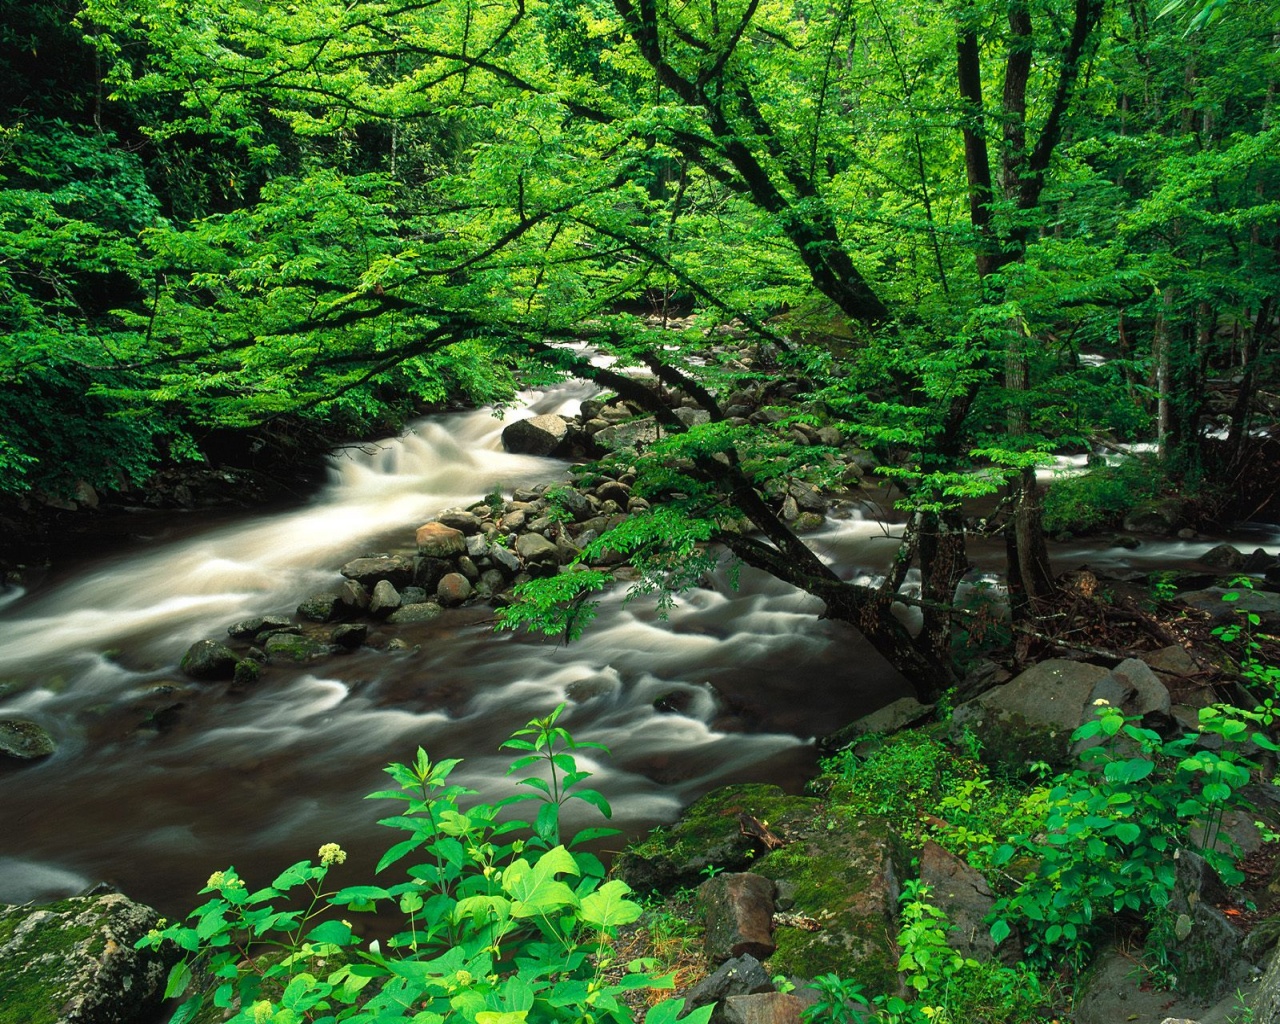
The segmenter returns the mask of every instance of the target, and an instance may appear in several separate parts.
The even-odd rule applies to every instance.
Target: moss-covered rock
[[[656,830],[642,842],[632,845],[615,859],[612,872],[638,892],[670,892],[678,888],[698,886],[705,878],[703,870],[709,866],[730,871],[746,870],[759,852],[758,842],[741,831],[740,815],[747,814],[780,833],[811,822],[817,800],[789,795],[776,786],[760,784],[733,785],[713,791],[692,804],[673,825]]]
[[[45,729],[33,722],[17,719],[2,719],[0,723],[0,761],[33,761],[49,756],[55,751],[55,745],[53,739]]]
[[[127,1024],[159,1005],[167,973],[177,952],[135,951],[134,944],[159,920],[156,911],[117,893],[66,899],[45,905],[0,908],[0,1024]]]
[[[270,637],[265,644],[266,655],[270,661],[291,661],[301,663],[328,655],[332,652],[330,646],[313,637],[288,634],[277,634]]]
[[[886,822],[868,818],[849,831],[828,833],[821,838],[795,842],[760,859],[751,869],[785,887],[795,915],[818,922],[816,931],[781,926],[773,933],[777,949],[769,961],[770,972],[808,978],[831,972],[856,979],[870,994],[899,992],[896,941],[900,882],[910,862],[906,846]]]

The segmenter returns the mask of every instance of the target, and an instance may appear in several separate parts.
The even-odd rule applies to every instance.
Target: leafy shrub
[[[1083,532],[1119,525],[1126,515],[1142,504],[1158,497],[1167,483],[1154,461],[1131,455],[1116,465],[1097,466],[1082,475],[1058,478],[1049,488],[1044,498],[1044,526],[1052,534],[1064,531]]]
[[[616,830],[588,828],[564,843],[560,834],[560,809],[567,800],[584,800],[609,815],[608,803],[598,792],[581,786],[590,774],[578,768],[572,751],[600,745],[577,742],[557,723],[563,704],[551,716],[533,721],[503,745],[521,751],[508,774],[540,764],[547,772],[518,780],[526,791],[491,804],[463,802],[475,792],[448,781],[459,760],[432,762],[420,748],[413,765],[393,764],[386,769],[399,788],[370,794],[370,798],[400,801],[403,811],[379,823],[409,835],[380,858],[378,873],[416,853],[424,858],[406,869],[407,880],[387,885],[357,885],[327,892],[326,873],[346,855],[335,843],[319,847],[318,862],[301,861],[286,869],[267,887],[251,891],[232,868],[214,873],[204,891],[211,897],[187,919],[141,939],[139,946],[172,941],[186,954],[170,973],[166,996],[187,992],[199,967],[211,979],[214,1005],[236,1011],[231,1022],[259,1024],[376,1024],[523,1024],[632,1022],[632,1013],[620,998],[627,990],[671,986],[671,979],[651,977],[648,963],[614,964],[609,941],[614,928],[637,920],[643,910],[620,880],[603,881],[603,867],[594,855],[574,848]],[[397,907],[405,922],[383,950],[376,941],[363,949],[345,916],[390,907]],[[649,1009],[644,1024],[670,1024],[683,1007],[683,1000],[667,1000]],[[541,803],[532,821],[501,820],[503,810],[528,799]],[[207,993],[198,992],[183,1003],[172,1022],[185,1024],[198,1013]],[[703,1007],[682,1019],[705,1024],[713,1007]]]

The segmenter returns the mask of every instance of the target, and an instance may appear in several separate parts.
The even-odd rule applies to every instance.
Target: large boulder
[[[553,455],[563,444],[568,434],[568,423],[561,417],[554,414],[547,414],[517,421],[507,426],[502,433],[502,443],[507,452],[544,456]]]
[[[342,566],[340,571],[343,576],[361,583],[367,588],[371,589],[381,580],[387,580],[398,589],[408,585],[413,581],[414,566],[411,560],[402,556],[380,555],[355,559]]]
[[[769,960],[772,971],[808,979],[829,972],[845,975],[855,968],[858,979],[872,992],[897,992],[900,985],[897,969],[898,956],[894,942],[898,927],[900,879],[907,876],[909,855],[901,841],[885,822],[868,818],[854,828],[792,843],[756,860],[751,870],[774,880],[788,894],[792,912],[799,920],[815,922],[817,928],[777,927],[773,937],[777,950]]]
[[[416,532],[416,541],[419,553],[424,556],[443,559],[466,553],[467,547],[465,536],[462,531],[437,521],[420,526]]]
[[[369,606],[369,613],[376,617],[387,617],[402,605],[401,595],[389,581],[384,579],[379,581],[374,587]]]
[[[1089,704],[1093,705],[1102,700],[1122,710],[1126,716],[1134,716],[1144,720],[1144,724],[1155,726],[1166,724],[1170,720],[1171,700],[1167,687],[1144,661],[1131,658],[1122,662],[1096,684],[1090,696]]]
[[[953,926],[948,933],[947,943],[966,957],[987,961],[995,955],[996,947],[985,919],[994,906],[995,897],[984,876],[965,861],[948,851],[932,840],[927,840],[919,856],[919,879],[930,891],[930,903],[946,912],[946,920]]]
[[[644,418],[617,424],[603,429],[595,433],[593,437],[595,443],[608,450],[620,452],[625,451],[635,452],[654,443],[659,437],[658,425],[653,417]]]
[[[1177,600],[1188,606],[1204,613],[1215,623],[1226,623],[1243,614],[1253,613],[1258,615],[1264,628],[1280,627],[1280,594],[1265,591],[1236,588],[1211,587],[1202,590],[1185,592],[1177,595]],[[1234,594],[1238,596],[1224,600],[1224,595]]]
[[[1007,683],[996,687],[955,709],[950,726],[953,739],[960,743],[965,730],[971,730],[982,743],[983,758],[993,763],[1014,764],[1043,761],[1062,768],[1072,764],[1074,759],[1070,737],[1086,718],[1094,689],[1100,680],[1109,675],[1108,670],[1099,666],[1062,659],[1050,659],[1034,665]]]
[[[0,763],[6,760],[21,761],[34,761],[51,755],[55,749],[54,741],[48,732],[36,723],[18,719],[0,719]]]
[[[240,659],[229,647],[212,640],[201,640],[192,644],[184,655],[180,663],[180,670],[190,678],[200,681],[209,681],[232,680],[236,665]]]
[[[721,963],[747,954],[764,961],[776,950],[772,937],[772,922],[774,910],[774,882],[758,874],[743,872],[739,873],[721,873],[703,883],[697,895],[705,913],[705,949],[708,959],[715,963]]]
[[[66,899],[51,904],[14,907],[0,906],[0,1024],[128,1024],[145,1018],[159,1006],[167,973],[176,956],[176,950],[136,950],[133,945],[158,923],[158,912],[116,893]]]
[[[819,753],[830,754],[854,744],[865,736],[872,734],[888,735],[921,721],[933,713],[934,705],[924,705],[912,697],[902,697],[818,740]]]
[[[548,568],[560,565],[561,554],[557,545],[539,534],[529,533],[518,537],[515,546],[516,552],[526,565]]]
[[[471,583],[462,573],[449,573],[442,578],[437,587],[436,597],[440,604],[446,607],[453,607],[461,604],[471,597],[473,590]]]

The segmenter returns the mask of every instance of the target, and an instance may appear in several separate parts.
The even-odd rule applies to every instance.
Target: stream
[[[542,638],[493,632],[491,608],[476,605],[394,632],[417,648],[399,653],[369,648],[307,666],[272,665],[246,694],[182,679],[175,666],[188,645],[248,616],[292,612],[301,599],[339,583],[338,566],[362,554],[411,545],[415,527],[446,507],[470,504],[488,492],[560,479],[566,463],[503,452],[500,419],[482,409],[424,420],[403,436],[334,455],[326,488],[304,507],[190,529],[180,518],[126,552],[71,567],[31,593],[0,592],[0,716],[35,720],[56,737],[57,753],[34,765],[0,769],[0,903],[59,898],[103,880],[172,917],[186,913],[211,871],[233,864],[253,889],[327,842],[339,842],[351,856],[333,878],[338,885],[369,880],[378,856],[398,837],[374,824],[391,809],[362,798],[386,783],[380,769],[424,747],[432,758],[465,757],[455,777],[491,800],[511,791],[499,745],[513,730],[567,701],[563,722],[578,739],[606,744],[613,756],[579,757],[614,807],[614,823],[629,837],[675,817],[682,806],[716,785],[763,780],[796,790],[814,765],[813,739],[909,691],[899,676],[848,626],[819,620],[820,601],[746,569],[736,590],[720,579],[687,595],[665,621],[644,598],[628,603],[622,586],[605,596],[599,619],[582,640],[568,647]],[[884,569],[895,548],[894,528],[853,513],[809,538],[817,551],[848,576]],[[1179,565],[1203,553],[1211,542],[1154,542],[1135,550],[1056,546],[1056,567]],[[589,387],[566,385],[531,398],[505,420],[550,412],[575,413]],[[970,557],[994,570],[999,552],[978,546]],[[654,700],[675,695],[681,714],[655,711]],[[1247,543],[1277,545],[1274,528]],[[575,824],[598,824],[583,803]],[[178,702],[159,728],[155,713]]]

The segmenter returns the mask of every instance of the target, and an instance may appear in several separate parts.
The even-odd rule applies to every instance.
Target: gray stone
[[[386,579],[379,581],[374,587],[369,607],[370,614],[379,617],[387,617],[402,605],[402,600],[398,590]]]
[[[421,587],[411,586],[400,590],[401,603],[405,605],[424,602],[429,599],[427,590]]]
[[[508,452],[544,456],[552,455],[562,446],[568,433],[568,425],[564,418],[554,414],[547,414],[517,421],[504,428],[502,435],[503,446]]]
[[[730,996],[753,994],[774,991],[774,986],[768,974],[758,960],[749,953],[725,962],[716,970],[685,993],[685,1013],[714,1002],[720,1002]]]
[[[510,574],[518,573],[521,568],[521,563],[517,554],[507,547],[500,545],[493,545],[489,556],[496,566]]]
[[[370,597],[368,592],[362,584],[354,580],[349,579],[344,581],[338,592],[339,601],[347,612],[351,614],[358,614],[368,610]]]
[[[1100,666],[1060,659],[1049,659],[1031,667],[1007,683],[992,689],[956,708],[949,728],[953,740],[960,742],[965,728],[973,730],[983,744],[983,758],[991,758],[991,763],[1045,761],[1060,767],[1074,763],[1070,738],[1073,731],[1084,721],[1094,687],[1110,673]]]
[[[445,559],[428,556],[417,556],[413,562],[413,585],[421,589],[426,593],[433,593],[440,579],[447,573],[453,570],[453,566],[451,562]]]
[[[213,640],[201,640],[191,645],[180,662],[180,670],[190,678],[202,681],[230,680],[234,676],[235,667],[239,659],[233,650]]]
[[[1244,588],[1211,587],[1205,589],[1177,594],[1177,600],[1207,615],[1215,623],[1227,623],[1239,615],[1252,612],[1260,616],[1262,626],[1268,628],[1280,625],[1280,594]],[[1233,593],[1239,595],[1235,600],[1224,600],[1223,595]]]
[[[4,1024],[129,1024],[149,1017],[160,1005],[168,970],[177,957],[177,950],[169,944],[158,951],[134,949],[136,942],[158,923],[158,912],[115,892],[67,899],[44,905],[0,906],[0,1021]]]
[[[476,534],[466,537],[466,552],[469,557],[473,559],[478,559],[489,555],[491,546],[486,537],[482,534]]]
[[[684,407],[679,407],[673,410],[673,414],[684,426],[689,427],[710,423],[710,414],[707,410]]]
[[[456,530],[466,535],[477,534],[481,528],[481,519],[473,512],[462,510],[454,509],[441,512],[437,517],[438,522],[445,526]]]
[[[556,566],[560,564],[560,553],[555,544],[538,534],[531,533],[522,535],[516,540],[515,550],[525,564],[545,567]]]
[[[930,889],[930,902],[946,912],[946,919],[952,926],[947,937],[948,944],[966,957],[987,961],[995,955],[996,947],[985,919],[995,904],[995,897],[983,875],[932,840],[927,840],[919,859],[919,878]]]
[[[1158,676],[1176,678],[1198,675],[1203,668],[1184,647],[1175,644],[1150,653],[1142,654],[1141,658]]]
[[[416,623],[429,622],[439,617],[443,611],[442,607],[434,602],[425,602],[417,604],[402,605],[399,609],[391,614],[387,621],[392,624],[401,625]]]
[[[728,997],[710,1019],[709,1024],[802,1024],[804,1011],[813,1001],[794,993],[769,992],[749,995],[736,995]]]
[[[324,623],[334,621],[341,618],[346,610],[346,606],[338,594],[330,593],[315,594],[302,602],[295,611],[298,617],[310,622]]]
[[[55,745],[51,736],[44,728],[35,723],[20,719],[0,719],[0,761],[7,759],[21,761],[32,761],[41,759],[54,753]]]
[[[468,556],[463,555],[457,559],[457,569],[466,579],[474,585],[480,579],[480,572],[475,562]]]
[[[637,451],[654,443],[659,438],[659,429],[655,419],[650,416],[611,426],[597,432],[592,439],[604,449],[618,452],[627,451]]]
[[[437,597],[441,605],[448,607],[459,605],[466,601],[472,594],[473,589],[469,580],[460,573],[449,573],[442,578],[437,588]]]
[[[1167,912],[1178,915],[1172,957],[1177,969],[1179,990],[1189,996],[1209,1001],[1218,999],[1235,989],[1248,975],[1247,965],[1242,962],[1241,951],[1244,936],[1214,904],[1227,901],[1227,891],[1215,873],[1198,853],[1183,849],[1177,852],[1175,889]]]
[[[745,872],[720,874],[709,879],[700,886],[698,899],[705,912],[705,951],[711,962],[722,962],[748,954],[758,959],[767,959],[777,948],[772,938],[772,927],[774,882],[760,875]]]
[[[825,513],[828,507],[828,503],[819,490],[811,484],[795,481],[789,486],[789,493],[802,512]]]
[[[1099,680],[1092,691],[1088,703],[1093,706],[1098,700],[1105,700],[1113,706],[1121,708],[1126,715],[1142,717],[1153,714],[1164,720],[1170,716],[1171,702],[1168,689],[1145,662],[1131,658],[1122,662],[1106,676]]]
[[[381,555],[355,559],[343,566],[340,571],[343,576],[357,581],[370,589],[380,580],[386,579],[398,588],[407,585],[412,581],[414,566],[410,559],[402,556]]]
[[[555,492],[554,504],[561,508],[576,520],[580,520],[591,515],[592,506],[584,495],[572,487],[565,486],[558,488]]]
[[[1246,561],[1246,556],[1232,545],[1226,543],[1217,545],[1199,557],[1198,561],[1205,565],[1232,570],[1242,569]]]
[[[626,506],[631,496],[631,487],[616,481],[606,481],[596,489],[595,494],[602,501],[614,501],[621,508]]]

